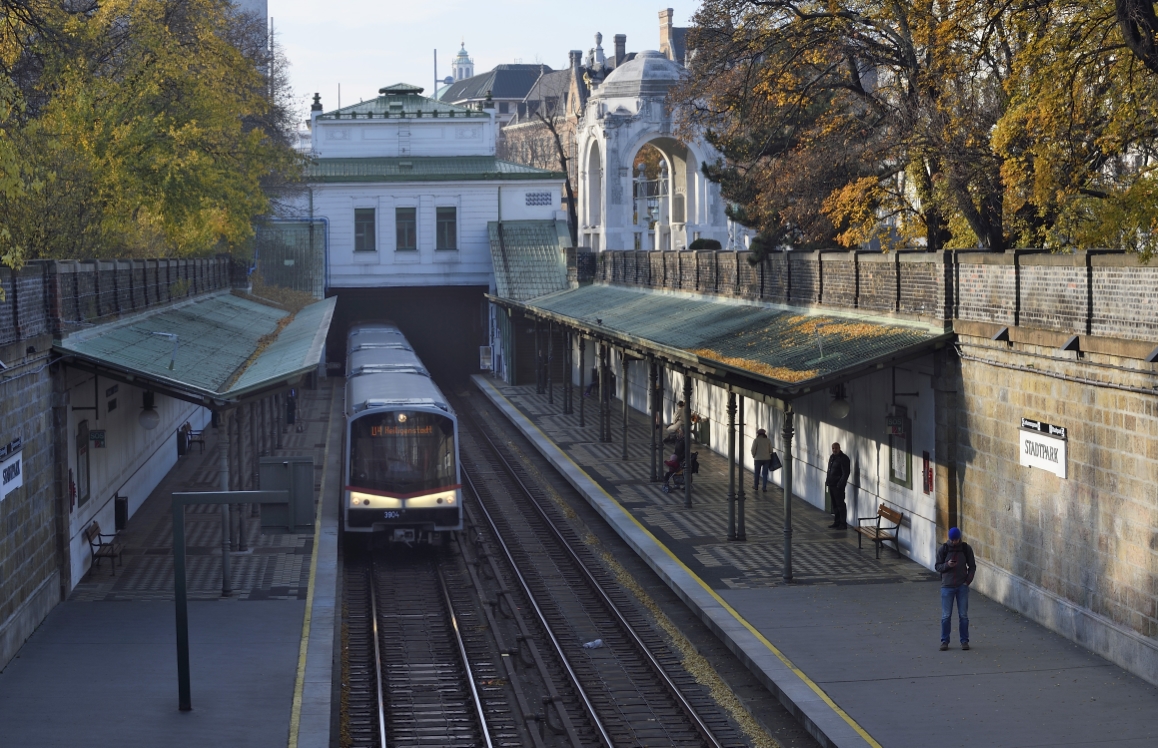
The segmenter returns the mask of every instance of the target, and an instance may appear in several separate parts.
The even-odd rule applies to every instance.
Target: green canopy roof
[[[306,167],[306,180],[313,183],[452,181],[483,180],[534,180],[538,179],[563,180],[564,174],[500,160],[493,156],[459,156],[455,157],[404,157],[320,158]]]
[[[603,285],[589,285],[522,301],[492,297],[497,303],[559,320],[607,339],[618,340],[633,348],[724,374],[729,372],[773,385],[778,395],[788,397],[831,383],[850,379],[855,373],[904,357],[910,357],[944,345],[953,335],[936,326],[850,312],[798,308]]]
[[[208,295],[178,305],[162,308],[72,334],[55,345],[57,352],[77,363],[134,383],[143,380],[154,388],[193,402],[221,405],[233,403],[257,392],[289,385],[323,361],[325,341],[336,301],[332,298],[309,305],[293,315],[284,310],[226,292]]]
[[[571,243],[567,223],[542,220],[517,220],[519,221],[487,222],[497,295],[510,299],[523,300],[566,289],[568,284],[565,252]]]

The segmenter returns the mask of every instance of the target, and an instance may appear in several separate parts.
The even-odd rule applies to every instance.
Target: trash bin
[[[114,498],[114,525],[115,531],[121,531],[126,527],[128,516],[128,497],[117,495]]]
[[[183,429],[179,429],[176,433],[176,439],[177,453],[178,457],[185,456],[188,452],[189,440],[189,435],[187,431]]]

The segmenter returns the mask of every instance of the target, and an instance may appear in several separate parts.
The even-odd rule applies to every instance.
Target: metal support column
[[[744,471],[745,458],[744,443],[745,399],[738,396],[738,404],[737,469],[738,480],[737,501],[737,524],[735,541],[746,541],[745,507],[746,497],[745,487],[746,479]]]
[[[628,460],[628,453],[629,399],[628,375],[629,371],[629,361],[625,350],[621,352],[621,368],[622,384],[621,388],[622,398],[622,460]]]
[[[564,373],[563,386],[563,414],[568,415],[573,413],[573,368],[572,364],[573,358],[573,336],[570,330],[565,330],[563,334],[563,338],[562,342],[564,346],[563,357],[563,369]]]
[[[232,412],[229,408],[220,412],[219,445],[219,482],[220,490],[224,492],[230,491],[230,472],[229,468],[230,436],[232,417]],[[221,504],[222,526],[222,597],[228,597],[232,595],[229,540],[230,532],[230,509],[229,504]]]
[[[585,380],[585,361],[586,339],[581,335],[577,336],[579,348],[579,385],[580,393],[579,416],[579,423],[580,427],[585,427],[585,409],[586,391],[584,386]]]
[[[728,540],[736,541],[736,497],[735,493],[736,469],[736,396],[734,392],[729,392],[727,404],[728,428],[728,444],[729,480],[727,498],[729,512],[728,529]]]
[[[534,326],[535,360],[536,394],[544,394],[543,368],[542,363],[543,356],[540,323],[536,318]]]
[[[792,443],[794,432],[793,420],[794,415],[791,403],[786,404],[782,434],[784,442],[784,456],[782,471],[784,510],[784,520],[783,579],[787,582],[792,582],[792,514],[791,509],[792,495],[793,461]]]
[[[548,321],[547,328],[546,365],[546,385],[549,404],[554,404],[553,379],[552,375],[553,357],[553,323]]]
[[[685,371],[683,384],[685,408],[684,413],[684,429],[685,459],[684,480],[685,508],[692,508],[692,465],[691,460],[692,446],[691,431],[692,393],[692,380],[689,374]]]
[[[610,367],[610,347],[606,345],[600,345],[600,389],[601,441],[608,444],[611,440],[610,425],[611,386]]]
[[[649,373],[649,386],[648,391],[650,412],[651,430],[650,456],[651,482],[659,481],[657,458],[657,438],[660,427],[659,418],[661,401],[658,386],[658,366],[653,356],[650,360]]]

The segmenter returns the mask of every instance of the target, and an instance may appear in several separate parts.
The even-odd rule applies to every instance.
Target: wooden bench
[[[115,542],[116,534],[101,534],[99,523],[93,522],[84,532],[85,538],[89,541],[94,566],[99,566],[100,559],[105,558],[111,559],[113,576],[115,576],[115,570],[117,559],[121,559],[123,564],[122,554],[124,549],[122,544]]]
[[[858,548],[862,547],[862,538],[866,537],[875,543],[876,557],[880,558],[880,549],[885,542],[893,542],[899,558],[901,555],[897,536],[903,519],[903,514],[886,506],[885,504],[881,504],[875,517],[858,518],[857,523],[853,528],[858,534]],[[882,526],[882,521],[892,522],[892,526]],[[876,522],[868,526],[862,525],[866,522]]]

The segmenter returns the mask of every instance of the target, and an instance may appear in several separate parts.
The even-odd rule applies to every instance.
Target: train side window
[[[354,252],[372,252],[376,250],[375,236],[376,208],[359,208],[354,210]]]

